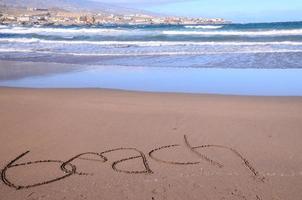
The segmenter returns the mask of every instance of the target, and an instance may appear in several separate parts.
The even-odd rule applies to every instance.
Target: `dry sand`
[[[48,199],[53,200],[73,199],[112,200],[127,199],[148,200],[174,199],[189,200],[193,199],[204,200],[257,200],[261,199],[288,200],[302,200],[302,97],[251,97],[177,94],[143,93],[92,89],[59,89],[44,90],[0,88],[0,167],[2,171],[0,186],[0,200]]]

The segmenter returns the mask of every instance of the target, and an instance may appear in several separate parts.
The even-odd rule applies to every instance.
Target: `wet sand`
[[[65,64],[61,64],[42,62],[28,62],[16,61],[0,60],[0,81],[13,80],[31,77],[47,75],[58,74],[66,73],[85,69],[85,67],[77,65]]]
[[[28,89],[0,88],[0,166],[1,170],[0,199],[10,200],[37,199],[61,200],[66,199],[116,199],[155,199],[204,199],[257,200],[261,199],[286,200],[300,200],[302,195],[302,97],[251,97],[155,93],[131,92],[95,89]]]

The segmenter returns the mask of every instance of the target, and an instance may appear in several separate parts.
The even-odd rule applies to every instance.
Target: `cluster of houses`
[[[127,24],[207,24],[211,23],[222,24],[227,22],[223,19],[218,18],[216,19],[194,18],[174,17],[156,17],[148,15],[139,14],[125,15],[112,15],[114,14],[108,15],[103,15],[99,14],[98,16],[96,16],[96,22],[99,23],[115,23],[120,24],[118,23]],[[100,15],[102,17],[98,17]]]
[[[81,12],[57,11],[45,9],[35,8],[27,8],[26,11],[12,14],[13,13],[4,13],[0,14],[0,23],[5,24],[21,24],[25,25],[34,24],[39,24],[43,25],[47,24],[64,25],[71,25],[94,24],[219,24],[228,23],[223,19],[215,19],[195,18],[173,17],[159,17],[142,14],[134,14],[122,15],[103,13],[85,13]]]

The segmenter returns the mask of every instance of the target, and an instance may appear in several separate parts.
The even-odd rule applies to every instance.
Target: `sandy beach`
[[[302,97],[253,97],[152,93],[143,93],[95,89],[28,89],[0,88],[0,119],[1,135],[0,165],[1,169],[0,199],[10,200],[37,199],[147,199],[249,199],[300,200],[302,195],[302,148],[301,144],[302,134]]]

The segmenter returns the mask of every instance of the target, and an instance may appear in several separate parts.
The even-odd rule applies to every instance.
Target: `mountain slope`
[[[144,13],[143,11],[132,9],[121,7],[114,5],[105,3],[101,3],[87,0],[0,0],[0,5],[12,6],[17,7],[26,7],[47,8],[51,8],[56,7],[72,11],[78,11],[82,10],[89,11],[99,11],[111,13],[127,14],[128,13]]]

